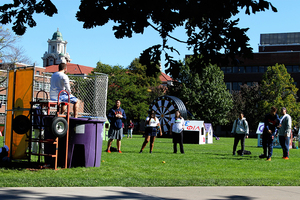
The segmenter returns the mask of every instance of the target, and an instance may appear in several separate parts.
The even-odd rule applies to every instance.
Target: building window
[[[251,73],[252,71],[251,66],[247,66],[246,69],[246,73]]]
[[[258,73],[258,66],[252,66],[252,72],[254,73]]]
[[[239,73],[245,73],[245,67],[241,66],[240,68],[239,66]]]
[[[35,81],[34,84],[34,90],[37,91],[43,90],[47,92],[51,91],[50,90],[50,83],[46,83]]]
[[[267,72],[268,68],[268,66],[265,66],[265,72]]]
[[[226,67],[226,72],[228,73],[232,73],[232,67]]]
[[[239,91],[240,89],[241,84],[242,86],[242,82],[233,82],[232,85],[232,90],[235,91]]]
[[[265,71],[265,67],[263,66],[259,66],[259,71],[260,73],[264,73]]]
[[[52,59],[49,60],[49,65],[54,65],[54,60]]]
[[[36,75],[40,75],[40,71],[36,71]]]
[[[286,67],[288,73],[294,72],[293,71],[293,67],[294,66],[288,65]]]
[[[293,68],[293,72],[299,72],[299,65],[294,65]]]
[[[4,82],[2,82],[0,83],[0,87],[1,87],[5,88],[7,84],[7,80],[4,81],[2,80],[0,80]]]
[[[226,67],[221,67],[221,69],[225,75],[226,72]]]
[[[227,82],[225,83],[227,88],[231,93],[231,82]]]
[[[233,67],[233,73],[238,73],[239,71],[238,67],[234,66],[236,67]]]
[[[6,95],[0,95],[0,102],[2,105],[6,104]]]

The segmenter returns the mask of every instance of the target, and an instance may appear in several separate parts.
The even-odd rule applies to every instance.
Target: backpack
[[[251,155],[251,152],[246,150],[245,149],[243,154],[246,155]],[[238,155],[242,155],[242,150],[239,150],[237,151]]]
[[[236,125],[235,123],[235,127],[234,131],[235,131],[237,127],[238,119],[235,120]],[[244,128],[245,128],[246,124],[245,125],[245,120],[242,120]],[[236,134],[236,132],[233,133]]]

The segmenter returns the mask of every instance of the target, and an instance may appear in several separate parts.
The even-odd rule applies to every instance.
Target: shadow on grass
[[[225,159],[230,160],[228,159],[243,160],[258,160],[259,158],[258,156],[254,155],[246,155],[240,156],[242,155],[237,155],[233,156],[232,154],[225,153],[221,154],[223,153],[206,153],[215,156],[214,159]]]
[[[67,192],[61,190],[60,189],[58,193],[56,187],[52,188],[46,188],[50,191],[45,193],[45,188],[33,188],[13,189],[9,190],[4,188],[0,189],[0,196],[1,200],[25,199],[33,199],[62,200],[66,200],[70,199],[75,200],[88,199],[86,200],[111,199],[127,199],[134,200],[132,199],[155,200],[161,200],[165,199],[166,200],[170,199],[174,200],[178,200],[180,199],[168,198],[162,198],[150,196],[141,193],[135,192],[113,190],[111,189],[109,190],[101,188],[95,188],[91,191],[95,191],[94,193],[89,190],[89,195],[81,194],[78,187],[73,189],[69,188],[64,188]],[[87,188],[82,188],[83,190]],[[87,192],[82,192],[85,193]]]
[[[219,198],[209,199],[207,200],[252,200],[257,198],[254,198],[246,196],[234,195],[230,195],[232,196],[224,196]]]

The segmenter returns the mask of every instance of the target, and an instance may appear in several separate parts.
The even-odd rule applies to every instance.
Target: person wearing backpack
[[[264,122],[264,126],[262,138],[263,154],[260,155],[259,158],[267,158],[267,161],[271,161],[271,157],[273,152],[273,140],[276,132],[276,128],[279,124],[280,120],[278,115],[275,113],[277,112],[277,108],[273,107],[271,107],[270,113],[266,114],[265,117]]]
[[[248,122],[247,122],[245,117],[244,119],[244,115],[243,112],[240,112],[239,114],[239,118],[234,121],[231,133],[232,133],[235,135],[233,149],[233,155],[236,155],[236,149],[239,142],[240,140],[241,142],[241,154],[243,157],[245,147],[244,142],[245,144],[245,138],[248,138],[249,132]]]

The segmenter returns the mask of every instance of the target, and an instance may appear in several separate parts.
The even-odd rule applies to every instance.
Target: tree
[[[151,27],[156,30],[162,39],[162,44],[155,44],[143,52],[140,57],[142,64],[147,66],[147,76],[159,73],[158,65],[161,58],[161,54],[165,53],[167,72],[174,73],[173,77],[177,79],[180,63],[174,60],[170,52],[177,52],[176,49],[168,45],[168,39],[172,39],[187,44],[187,48],[192,49],[194,53],[194,57],[200,59],[199,65],[196,69],[212,64],[227,63],[229,58],[234,59],[235,55],[246,57],[251,57],[252,49],[248,43],[249,39],[246,34],[247,29],[242,29],[237,26],[239,20],[231,20],[231,17],[239,13],[242,8],[246,8],[245,13],[249,15],[252,13],[260,12],[270,8],[275,12],[277,12],[276,8],[268,1],[264,0],[224,0],[222,1],[216,0],[123,0],[82,0],[79,9],[76,15],[78,21],[83,22],[83,28],[89,29],[98,26],[102,26],[110,21],[114,21],[117,24],[112,27],[116,38],[131,37],[133,33],[142,34],[147,27]],[[33,27],[37,25],[33,18],[33,13],[43,13],[50,17],[58,11],[50,0],[14,0],[14,3],[6,4],[0,7],[0,22],[3,24],[11,23],[15,19],[13,29],[19,35],[25,34],[26,26]],[[177,27],[184,27],[187,38],[181,40],[170,35]]]
[[[109,75],[108,83],[107,102],[107,106],[109,109],[115,105],[115,101],[119,99],[121,102],[121,107],[125,110],[128,120],[131,119],[138,122],[146,118],[149,106],[150,94],[148,91],[149,88],[160,84],[156,79],[152,77],[145,77],[145,66],[143,66],[138,63],[138,59],[135,59],[130,65],[129,69],[125,69],[120,66],[112,66],[104,64],[100,62],[97,63],[97,67],[92,72],[98,72],[105,73]]]
[[[191,70],[193,62],[194,61],[190,59],[186,59],[184,63],[181,64],[178,78],[174,85],[169,87],[168,94],[175,96],[181,99],[186,106],[187,110],[191,112],[194,116],[194,117],[211,123],[214,125],[224,125],[228,123],[227,114],[231,110],[232,106],[232,99],[231,95],[227,89],[224,80],[224,75],[218,66],[214,65],[209,65],[202,69],[201,73],[196,73]]]
[[[20,37],[19,36],[15,36],[9,29],[4,29],[4,28],[0,26],[0,59],[5,62],[4,63],[1,67],[3,69],[7,69],[12,66],[9,66],[12,64],[18,62],[28,63],[29,61],[28,57],[26,56],[23,48],[18,46],[17,45],[19,41]],[[5,63],[10,63],[9,65],[5,64]]]
[[[241,90],[239,91],[234,91],[232,94],[233,102],[233,106],[231,112],[229,112],[228,118],[231,123],[233,123],[237,118],[240,111],[243,111],[244,115],[246,118],[249,125],[250,132],[255,132],[257,128],[258,124],[264,120],[265,111],[261,110],[259,106],[260,102],[264,99],[263,98],[261,94],[261,86],[257,84],[253,85],[254,86],[249,86],[245,84],[245,85],[240,86]]]
[[[268,113],[271,107],[271,106],[275,106],[280,110],[281,107],[286,107],[288,112],[291,116],[293,120],[293,125],[299,125],[300,113],[300,104],[297,100],[297,93],[298,89],[294,83],[293,79],[287,71],[284,65],[277,64],[274,66],[270,66],[267,71],[263,76],[261,84],[261,94],[263,99],[260,103],[260,109],[266,113]]]
[[[128,68],[130,70],[129,72],[137,76],[138,77],[137,82],[136,84],[140,87],[145,87],[149,88],[147,89],[149,97],[147,101],[148,105],[155,99],[160,96],[164,95],[165,91],[167,88],[161,85],[161,81],[160,81],[159,77],[161,73],[160,72],[158,73],[154,76],[147,76],[147,70],[148,68],[144,65],[141,64],[140,59],[136,58],[131,62],[131,63]]]

